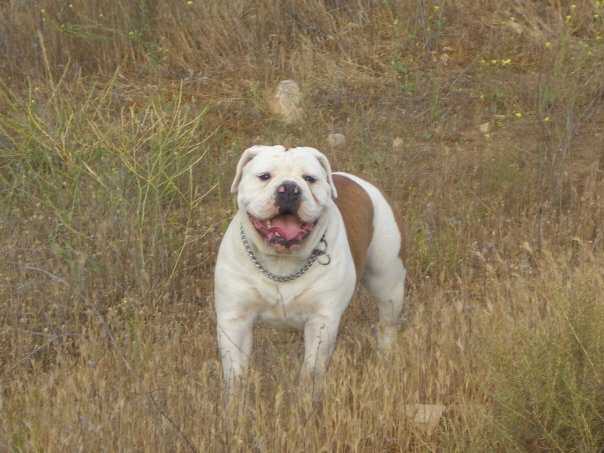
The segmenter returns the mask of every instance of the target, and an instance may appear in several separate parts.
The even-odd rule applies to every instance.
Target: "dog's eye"
[[[266,172],[259,174],[258,177],[261,181],[268,181],[271,177],[270,173]]]
[[[304,175],[303,178],[305,181],[311,184],[316,182],[317,180],[318,179],[314,177],[309,175]]]

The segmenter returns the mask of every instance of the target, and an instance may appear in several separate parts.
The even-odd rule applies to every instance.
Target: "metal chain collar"
[[[317,259],[322,256],[327,256],[327,261],[323,263],[318,262],[323,265],[327,265],[331,262],[331,258],[327,252],[327,244],[324,233],[318,244],[323,244],[324,248],[322,249],[314,248],[304,265],[296,272],[286,275],[281,275],[275,274],[269,271],[259,262],[252,249],[248,241],[242,224],[240,226],[240,236],[245,249],[251,261],[260,272],[270,280],[281,283],[288,282],[297,279],[307,272]]]

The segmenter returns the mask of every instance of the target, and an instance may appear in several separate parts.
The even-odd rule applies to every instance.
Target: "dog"
[[[305,351],[301,374],[302,381],[318,382],[323,378],[336,343],[341,316],[349,304],[358,283],[362,283],[377,300],[379,312],[377,340],[379,349],[388,350],[395,341],[400,326],[404,300],[406,271],[401,257],[402,241],[401,232],[392,209],[381,192],[367,181],[347,173],[332,173],[330,163],[324,154],[312,147],[298,147],[287,150],[282,146],[258,146],[245,149],[239,160],[231,191],[237,194],[238,211],[229,225],[220,245],[215,270],[215,301],[218,343],[227,395],[235,393],[248,365],[253,341],[253,327],[257,322],[303,329]]]

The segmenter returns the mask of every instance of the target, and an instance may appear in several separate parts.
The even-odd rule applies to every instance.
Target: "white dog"
[[[340,319],[351,299],[357,283],[361,282],[377,298],[379,311],[378,346],[385,350],[394,342],[400,325],[403,306],[405,271],[401,258],[401,234],[391,208],[379,190],[360,178],[344,173],[332,173],[327,157],[314,148],[300,147],[287,150],[282,146],[253,146],[244,152],[237,166],[231,192],[237,193],[238,211],[228,228],[220,246],[215,271],[215,298],[218,340],[227,394],[232,393],[236,384],[245,371],[251,354],[253,329],[256,321],[304,329],[305,356],[302,371],[303,381],[323,377],[335,346]]]

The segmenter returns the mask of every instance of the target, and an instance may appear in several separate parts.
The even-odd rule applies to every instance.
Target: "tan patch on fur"
[[[335,201],[343,218],[346,229],[349,245],[355,265],[358,282],[364,273],[365,264],[369,245],[373,235],[373,205],[369,196],[363,188],[352,180],[342,175],[334,174],[333,179],[335,185],[338,193],[338,197]]]

